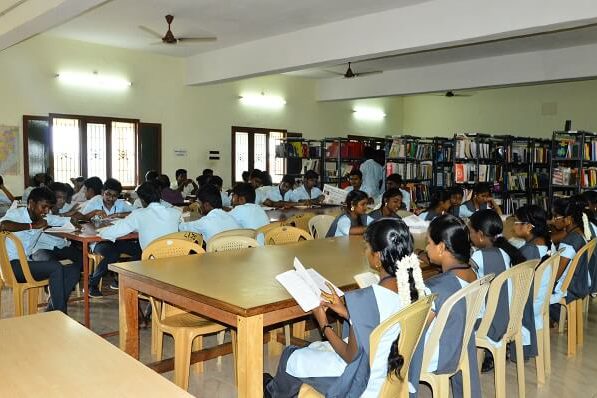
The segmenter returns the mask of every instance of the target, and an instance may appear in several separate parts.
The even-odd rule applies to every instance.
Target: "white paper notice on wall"
[[[174,149],[174,155],[178,157],[187,157],[188,153],[187,149]]]

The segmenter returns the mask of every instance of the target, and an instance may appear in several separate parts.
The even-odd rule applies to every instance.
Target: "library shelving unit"
[[[323,139],[322,150],[323,154],[322,161],[323,165],[321,183],[326,184],[335,185],[342,188],[346,183],[348,174],[352,168],[357,167],[365,160],[365,147],[371,147],[378,150],[384,148],[385,142],[385,138],[348,135],[347,137],[327,138]]]
[[[454,182],[453,167],[454,145],[454,140],[446,137],[435,137],[433,140],[434,151],[433,166],[433,173],[432,188],[449,188],[453,186]]]
[[[530,177],[532,173],[532,141],[530,138],[514,137],[506,137],[504,190],[503,189],[504,202],[502,208],[506,214],[512,214],[517,208],[531,202]]]
[[[539,139],[533,138],[531,141],[531,145],[530,186],[530,195],[531,203],[540,206],[547,211],[549,202],[548,198],[548,194],[550,178],[549,164],[551,156],[552,141],[548,139]]]
[[[321,176],[323,164],[322,159],[322,140],[318,140],[306,139],[298,137],[288,137],[281,140],[282,142],[276,146],[276,158],[284,159],[286,166],[286,174],[293,176],[297,180],[301,180],[307,170],[314,170]]]

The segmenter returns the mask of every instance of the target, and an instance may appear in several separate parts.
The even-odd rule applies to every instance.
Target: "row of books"
[[[406,185],[406,189],[410,192],[411,198],[411,202],[419,204],[426,203],[430,201],[430,194],[429,185],[424,183],[411,183]]]
[[[581,187],[586,188],[592,188],[597,187],[597,168],[593,167],[589,167],[591,168],[581,170]]]
[[[453,173],[450,169],[450,171],[445,170],[445,171],[436,171],[435,185],[438,187],[452,187],[453,185]]]
[[[501,180],[501,175],[502,169],[500,165],[495,165],[481,164],[477,166],[476,164],[464,163],[457,163],[455,166],[455,180],[456,184],[483,182],[492,182]]]
[[[421,160],[431,160],[433,155],[433,144],[429,143],[423,143],[402,139],[394,139],[388,152],[388,158],[409,158]]]
[[[425,161],[418,163],[402,163],[388,162],[386,165],[386,175],[388,175],[396,173],[401,175],[403,179],[408,180],[431,180],[433,175],[433,165],[431,161]]]
[[[593,161],[597,161],[597,139],[591,139],[591,141],[589,142],[585,142],[584,154],[584,160]]]
[[[516,173],[508,172],[507,175],[508,191],[523,191],[527,190],[528,184],[528,173]]]
[[[574,159],[579,158],[580,154],[579,152],[580,148],[580,144],[576,138],[561,138],[557,143],[555,148],[556,152],[556,157],[562,159]]]
[[[544,144],[547,146],[537,146],[530,150],[527,144],[523,143],[514,143],[512,146],[510,151],[507,156],[506,160],[510,163],[518,164],[523,163],[527,163],[531,162],[531,160],[535,163],[548,163],[549,159],[549,152],[550,154],[549,144]],[[532,159],[531,159],[529,155],[532,155]]]
[[[566,167],[557,167],[553,169],[552,178],[552,184],[559,186],[571,186],[576,185],[577,181],[578,173],[578,169],[574,168]]]
[[[478,142],[474,139],[465,138],[457,137],[456,142],[456,151],[455,149],[457,159],[470,159],[483,158],[485,159],[490,157],[490,143]]]
[[[320,174],[321,159],[299,158],[288,157],[286,161],[286,173],[293,175],[303,174],[307,172],[305,171],[311,170],[315,171]]]
[[[452,162],[453,160],[453,147],[451,146],[444,146],[442,147],[437,149],[436,152],[436,161],[439,162]]]
[[[276,157],[293,158],[321,158],[321,145],[309,145],[308,143],[296,141],[297,142],[288,142],[277,145],[275,149]]]

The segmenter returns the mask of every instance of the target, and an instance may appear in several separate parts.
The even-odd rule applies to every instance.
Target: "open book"
[[[310,311],[319,306],[321,302],[321,290],[331,293],[326,284],[327,280],[316,271],[312,269],[305,269],[299,260],[295,256],[294,265],[295,270],[290,270],[276,276],[276,280],[286,288],[286,289],[297,302],[302,309],[306,312]],[[343,292],[334,286],[334,288],[338,296],[342,296]]]
[[[372,272],[367,272],[359,274],[358,274],[354,276],[354,279],[357,283],[360,289],[365,288],[379,283],[380,279],[379,275]]]
[[[47,232],[52,233],[52,232],[56,233],[61,232],[74,232],[76,229],[74,225],[70,222],[68,222],[62,226],[58,227],[54,227],[48,228],[44,231]]]

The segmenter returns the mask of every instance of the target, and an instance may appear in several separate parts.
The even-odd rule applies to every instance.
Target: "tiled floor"
[[[585,330],[585,344],[575,358],[566,358],[566,335],[559,335],[552,331],[552,375],[544,387],[537,387],[534,361],[526,363],[526,393],[528,398],[567,397],[574,398],[597,397],[597,301],[592,304]],[[205,363],[205,372],[200,373],[191,367],[189,392],[196,396],[214,398],[227,398],[236,396],[232,371],[231,354],[222,358],[220,365],[216,358]],[[112,295],[92,302],[92,329],[99,334],[118,330],[118,295]],[[148,330],[141,330],[141,361],[145,363],[153,362],[150,353],[150,334]],[[512,364],[508,364],[507,377],[507,397],[517,397],[516,367]],[[493,373],[482,374],[483,396],[494,397]],[[12,316],[12,300],[10,291],[4,289],[2,293],[2,317]],[[264,346],[265,370],[275,374],[278,357],[270,357],[266,346]],[[69,314],[80,322],[83,318],[83,302],[69,304]],[[172,355],[172,339],[167,335],[164,345],[164,358]],[[215,336],[210,336],[203,341],[206,346],[215,345]],[[421,397],[432,397],[429,389],[424,386],[421,389]],[[118,345],[118,336],[107,338],[114,344]],[[163,377],[171,378],[173,373],[163,373]]]

